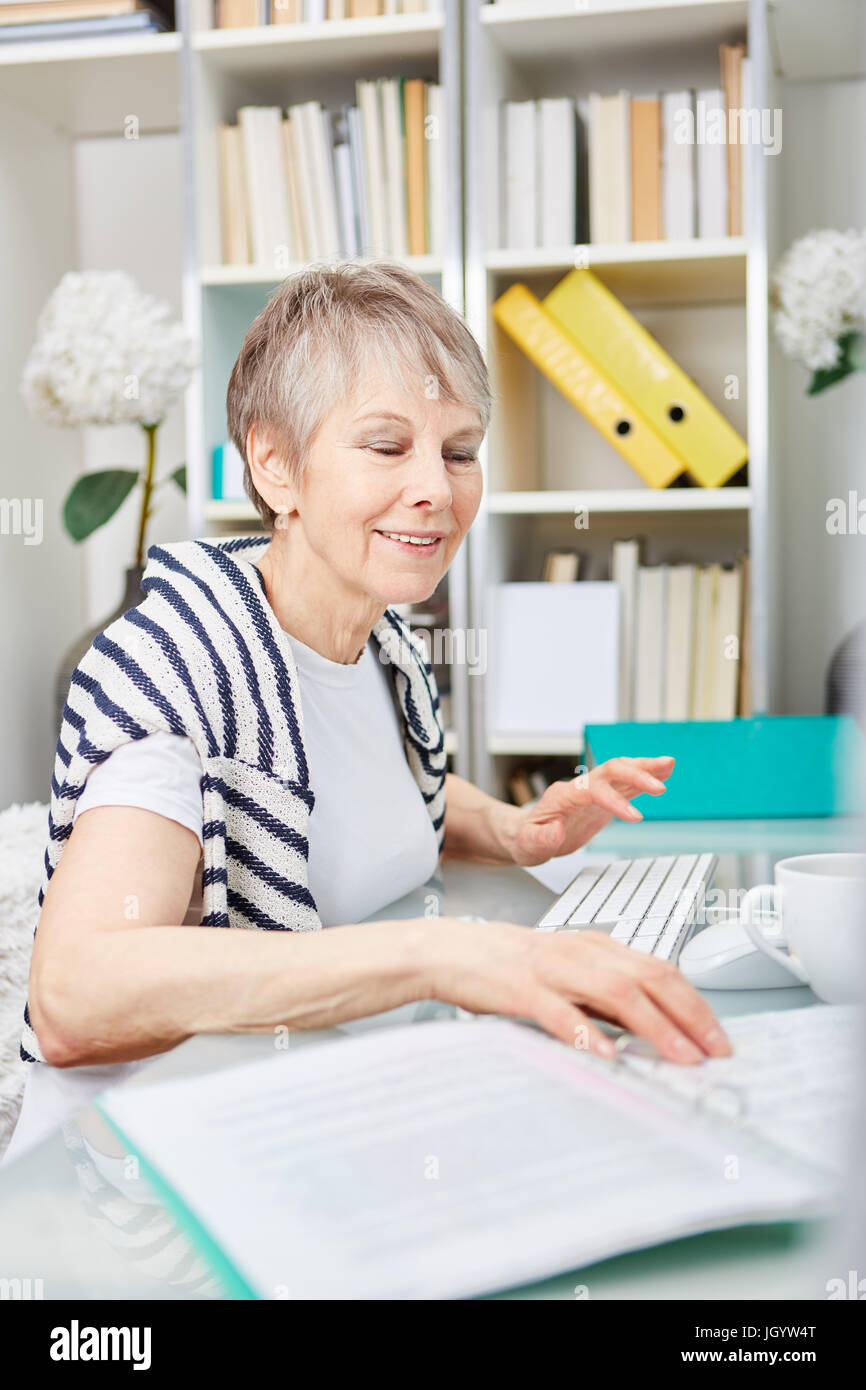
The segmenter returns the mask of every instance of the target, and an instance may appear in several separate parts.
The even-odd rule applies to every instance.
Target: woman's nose
[[[452,499],[451,484],[446,465],[440,452],[431,450],[418,452],[407,487],[407,501],[416,505],[420,502],[427,502],[433,509],[440,510],[450,507]]]

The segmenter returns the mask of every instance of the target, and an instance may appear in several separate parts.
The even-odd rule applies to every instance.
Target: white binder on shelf
[[[488,647],[490,705],[489,728],[497,734],[558,735],[565,737],[580,735],[586,722],[612,722],[617,720],[620,586],[611,582],[580,581],[572,583],[507,583],[495,587],[491,609],[493,619]]]

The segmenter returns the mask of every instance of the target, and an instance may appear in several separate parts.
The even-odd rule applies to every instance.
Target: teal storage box
[[[863,785],[866,768],[866,741],[856,721],[849,715],[764,716],[726,721],[635,722],[586,725],[587,762],[590,767],[618,756],[673,756],[677,761],[662,796],[640,795],[634,802],[646,820],[812,817],[861,813],[864,808]]]

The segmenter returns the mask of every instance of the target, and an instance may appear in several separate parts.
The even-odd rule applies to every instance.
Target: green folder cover
[[[814,817],[860,814],[864,809],[862,788],[866,779],[866,739],[851,715],[781,716],[763,715],[751,718],[715,721],[628,722],[586,725],[585,740],[590,767],[618,756],[674,756],[677,762],[662,796],[641,795],[633,802],[648,820]]]
[[[195,1214],[143,1153],[139,1142],[133,1142],[118,1125],[108,1110],[101,1102],[102,1097],[97,1097],[92,1104],[121,1142],[127,1152],[136,1156],[143,1175],[165,1209],[189,1239],[213,1273],[222,1282],[229,1300],[259,1300],[259,1294],[250,1286],[227,1256],[222,1248]]]

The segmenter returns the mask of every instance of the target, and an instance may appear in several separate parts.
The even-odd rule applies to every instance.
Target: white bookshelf
[[[710,516],[714,513],[746,513],[751,507],[751,493],[748,487],[727,487],[708,496],[700,489],[674,489],[654,491],[648,488],[574,491],[547,490],[532,492],[508,491],[487,493],[486,508],[488,516],[573,516],[583,510],[596,517],[634,518],[676,516],[685,513],[695,516]],[[204,514],[206,522],[221,527],[246,527],[258,524],[257,512],[249,501],[214,500],[205,501]]]
[[[235,121],[238,108],[246,104],[287,106],[312,99],[332,108],[354,100],[356,79],[396,76],[421,77],[438,81],[443,88],[445,152],[446,224],[442,255],[407,258],[406,262],[431,283],[462,313],[463,303],[460,58],[461,24],[460,0],[446,0],[439,9],[423,14],[225,30],[188,31],[183,50],[188,113],[183,128],[190,193],[184,298],[186,325],[202,344],[202,371],[189,389],[187,401],[188,502],[190,535],[221,534],[261,529],[258,514],[248,501],[213,501],[210,484],[212,449],[226,438],[225,397],[230,373],[248,326],[284,278],[302,267],[225,266],[222,258],[216,134],[221,122]],[[445,740],[455,772],[469,776],[470,722],[467,671],[454,667],[451,679],[451,723]],[[449,625],[462,630],[469,626],[465,545],[448,571]]]
[[[4,177],[17,215],[3,233],[4,326],[11,340],[30,341],[36,312],[65,269],[76,269],[74,143],[93,137],[124,138],[124,118],[136,115],[142,136],[178,132],[184,142],[186,217],[183,294],[187,324],[198,336],[206,328],[204,371],[186,398],[189,535],[258,525],[251,506],[208,503],[209,452],[238,335],[277,282],[255,270],[220,265],[214,155],[214,123],[245,101],[343,98],[357,76],[436,71],[444,86],[452,136],[465,124],[465,170],[456,143],[448,157],[448,254],[416,265],[467,314],[499,377],[503,363],[489,332],[489,304],[513,279],[524,278],[540,292],[568,270],[581,247],[539,252],[501,248],[488,229],[497,154],[490,114],[499,98],[611,89],[614,81],[636,91],[717,77],[715,46],[746,34],[759,86],[755,104],[776,107],[779,80],[841,79],[861,74],[866,8],[847,0],[824,0],[820,43],[814,43],[814,3],[805,0],[530,0],[490,6],[447,0],[438,13],[264,31],[190,32],[190,3],[177,6],[184,33],[0,45],[0,103],[19,136],[5,154]],[[778,163],[756,153],[749,163],[751,222],[747,237],[724,241],[588,247],[588,263],[612,289],[666,330],[676,321],[684,364],[702,366],[687,325],[706,322],[749,383],[743,416],[734,421],[750,441],[750,487],[695,497],[693,488],[657,494],[643,487],[617,458],[606,472],[587,466],[578,478],[556,478],[536,455],[522,468],[502,445],[501,413],[498,409],[485,454],[487,499],[470,536],[472,612],[463,554],[451,568],[452,624],[482,623],[485,589],[532,540],[537,550],[560,539],[576,506],[587,505],[598,521],[599,545],[632,520],[661,548],[686,535],[696,554],[748,542],[752,560],[753,668],[756,704],[773,708],[773,553],[784,541],[770,526],[784,499],[784,458],[774,458],[766,313],[767,269],[782,251],[774,215]],[[453,745],[460,744],[455,769],[491,786],[511,753],[580,752],[576,747],[550,749],[529,730],[520,747],[488,738],[483,719],[480,685],[455,673]],[[12,380],[5,385],[7,409],[22,411]],[[706,67],[700,72],[692,60],[703,45]],[[100,215],[112,216],[108,191]],[[548,407],[547,434],[557,425]]]
[[[637,516],[688,513],[747,512],[751,504],[751,493],[748,487],[728,487],[711,491],[698,488],[655,489],[622,487],[614,489],[593,489],[582,491],[555,490],[490,492],[487,497],[487,510],[490,515],[516,516],[575,514],[585,509],[591,515]]]
[[[563,277],[579,261],[600,274],[615,294],[633,304],[738,303],[744,298],[746,277],[746,250],[744,237],[720,239],[605,245],[590,244],[552,249],[493,249],[485,252],[484,263],[490,275],[521,277],[551,273]]]
[[[439,57],[441,35],[447,19],[441,10],[426,13],[256,27],[248,29],[201,30],[192,34],[191,41],[194,50],[207,55],[211,70],[237,74],[243,81],[256,72],[266,74],[294,69],[331,74],[341,70],[355,75],[361,49],[374,50],[379,62],[402,62]]]
[[[588,53],[594,58],[622,50],[624,31],[629,46],[678,43],[689,44],[716,39],[720,24],[745,24],[749,0],[660,0],[508,0],[481,7],[481,24],[495,34],[497,47],[510,57],[527,58],[546,64],[558,50],[570,51],[574,44],[573,19],[579,15],[583,27],[580,33],[581,56]]]
[[[507,735],[492,733],[488,735],[488,751],[491,755],[533,757],[572,756],[579,757],[584,749],[584,740],[579,734],[570,739],[538,734],[528,730],[526,734],[516,735]]]
[[[293,262],[286,265],[277,276],[264,267],[254,265],[244,266],[215,264],[202,266],[198,277],[202,286],[263,285],[273,290],[285,278],[301,270],[304,262]],[[431,256],[410,256],[405,258],[405,263],[423,277],[434,279],[442,276],[442,258]]]
[[[543,249],[502,247],[499,242],[499,110],[502,101],[628,90],[636,94],[719,85],[718,45],[746,39],[755,65],[759,107],[768,67],[765,0],[584,0],[580,3],[510,3],[465,7],[466,133],[466,288],[468,321],[488,356],[497,404],[483,453],[485,500],[470,537],[471,623],[487,630],[492,587],[501,582],[539,579],[546,550],[576,547],[588,561],[587,577],[604,578],[612,541],[628,535],[644,538],[644,563],[734,561],[743,550],[751,554],[752,671],[755,709],[768,708],[769,507],[768,489],[766,168],[762,151],[746,148],[750,201],[744,237]],[[749,487],[703,488],[650,489],[526,358],[492,319],[492,304],[513,282],[524,282],[541,299],[574,265],[588,265],[667,348],[749,443]],[[550,739],[532,730],[506,737],[487,727],[488,677],[472,681],[473,781],[502,796],[511,759],[581,754],[582,733],[571,740]],[[722,383],[733,372],[742,384],[739,400],[725,400]],[[579,508],[588,513],[588,529],[573,529]]]
[[[181,34],[173,32],[126,37],[122,36],[0,43],[0,98],[30,113],[39,120],[50,123],[57,133],[71,139],[104,136],[124,137],[124,119],[134,113],[142,133],[173,132],[180,127],[180,70]]]

